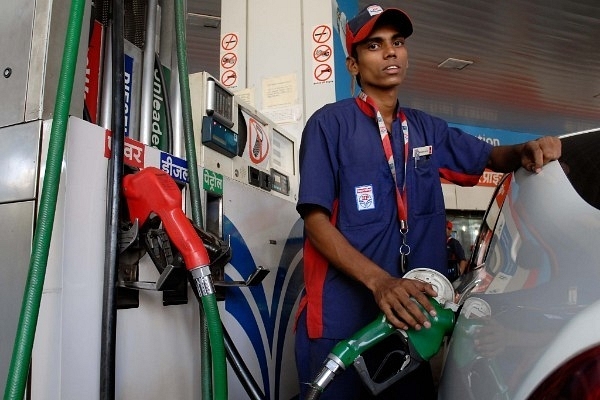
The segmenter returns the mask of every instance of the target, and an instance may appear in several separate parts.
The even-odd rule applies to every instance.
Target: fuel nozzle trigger
[[[421,358],[411,345],[405,332],[397,329],[387,340],[397,337],[401,343],[399,347],[387,353],[379,365],[377,365],[373,373],[369,372],[374,368],[369,366],[363,355],[358,356],[353,365],[363,382],[373,395],[377,395],[392,385],[417,368],[423,360]]]
[[[417,368],[421,363],[430,359],[438,352],[445,336],[451,335],[455,321],[454,310],[442,307],[435,299],[429,298],[430,302],[436,311],[436,317],[430,317],[431,328],[416,330],[411,329],[407,331],[396,329],[390,335],[379,342],[378,346],[366,351],[357,357],[353,364],[363,382],[375,396]],[[372,358],[382,361],[378,364],[368,365],[369,351],[376,351],[378,347],[386,349],[386,353],[383,357],[379,356]]]

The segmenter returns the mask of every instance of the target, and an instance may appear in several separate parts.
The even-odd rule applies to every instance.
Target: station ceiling
[[[402,8],[412,18],[414,33],[407,41],[410,69],[401,89],[400,100],[403,105],[421,109],[455,123],[537,134],[557,135],[600,128],[600,5],[597,0],[464,0],[460,1],[436,0],[403,1],[383,0],[378,3],[385,7]],[[194,72],[205,70],[218,77],[220,28],[208,28],[220,19],[221,0],[188,0],[188,23],[187,34],[189,71]],[[439,65],[449,58],[470,61],[470,65],[462,69],[440,68]],[[359,8],[371,3],[360,0]]]

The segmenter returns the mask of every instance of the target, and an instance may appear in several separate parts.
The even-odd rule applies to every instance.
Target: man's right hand
[[[432,285],[424,282],[412,279],[396,278],[388,276],[379,279],[375,282],[372,291],[379,308],[384,312],[389,322],[398,328],[406,330],[412,328],[419,331],[422,327],[429,328],[431,325],[428,317],[423,311],[424,308],[430,315],[435,317],[436,313],[428,298],[438,296]],[[417,305],[417,301],[423,308],[423,309]]]

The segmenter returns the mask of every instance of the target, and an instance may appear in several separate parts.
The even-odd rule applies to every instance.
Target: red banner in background
[[[480,178],[478,183],[476,186],[492,187],[496,187],[500,181],[504,174],[502,173],[491,171],[493,170],[486,169]],[[451,184],[453,183],[443,178],[441,178],[441,182],[445,184]]]

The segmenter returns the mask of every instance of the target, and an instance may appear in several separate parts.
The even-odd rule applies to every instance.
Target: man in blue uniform
[[[426,316],[411,298],[420,303],[427,312],[435,313],[426,297],[437,295],[432,287],[422,282],[401,278],[405,270],[420,267],[433,268],[445,274],[447,270],[445,242],[445,212],[440,176],[460,185],[475,185],[486,167],[499,171],[512,171],[522,166],[533,172],[539,171],[543,164],[560,157],[560,140],[547,137],[519,145],[494,147],[462,131],[448,127],[446,122],[418,110],[400,107],[398,100],[399,88],[406,74],[408,60],[405,42],[413,30],[409,17],[402,11],[372,5],[364,9],[348,23],[346,28],[347,68],[362,90],[356,98],[342,100],[325,106],[311,116],[303,132],[300,153],[300,189],[297,209],[305,223],[304,265],[306,290],[300,304],[296,340],[296,359],[301,384],[312,381],[334,344],[353,334],[383,311],[390,322],[398,328],[428,329],[430,325]],[[429,364],[424,365],[381,394],[378,398],[424,399],[435,397]],[[354,370],[349,368],[329,385],[321,398],[352,399],[369,398]],[[305,393],[306,385],[301,385],[301,399]]]
[[[452,236],[453,223],[450,221],[446,221],[446,234],[447,238],[446,245],[448,266],[446,276],[452,282],[465,272],[466,267],[468,263],[465,254],[464,250],[459,240]]]

